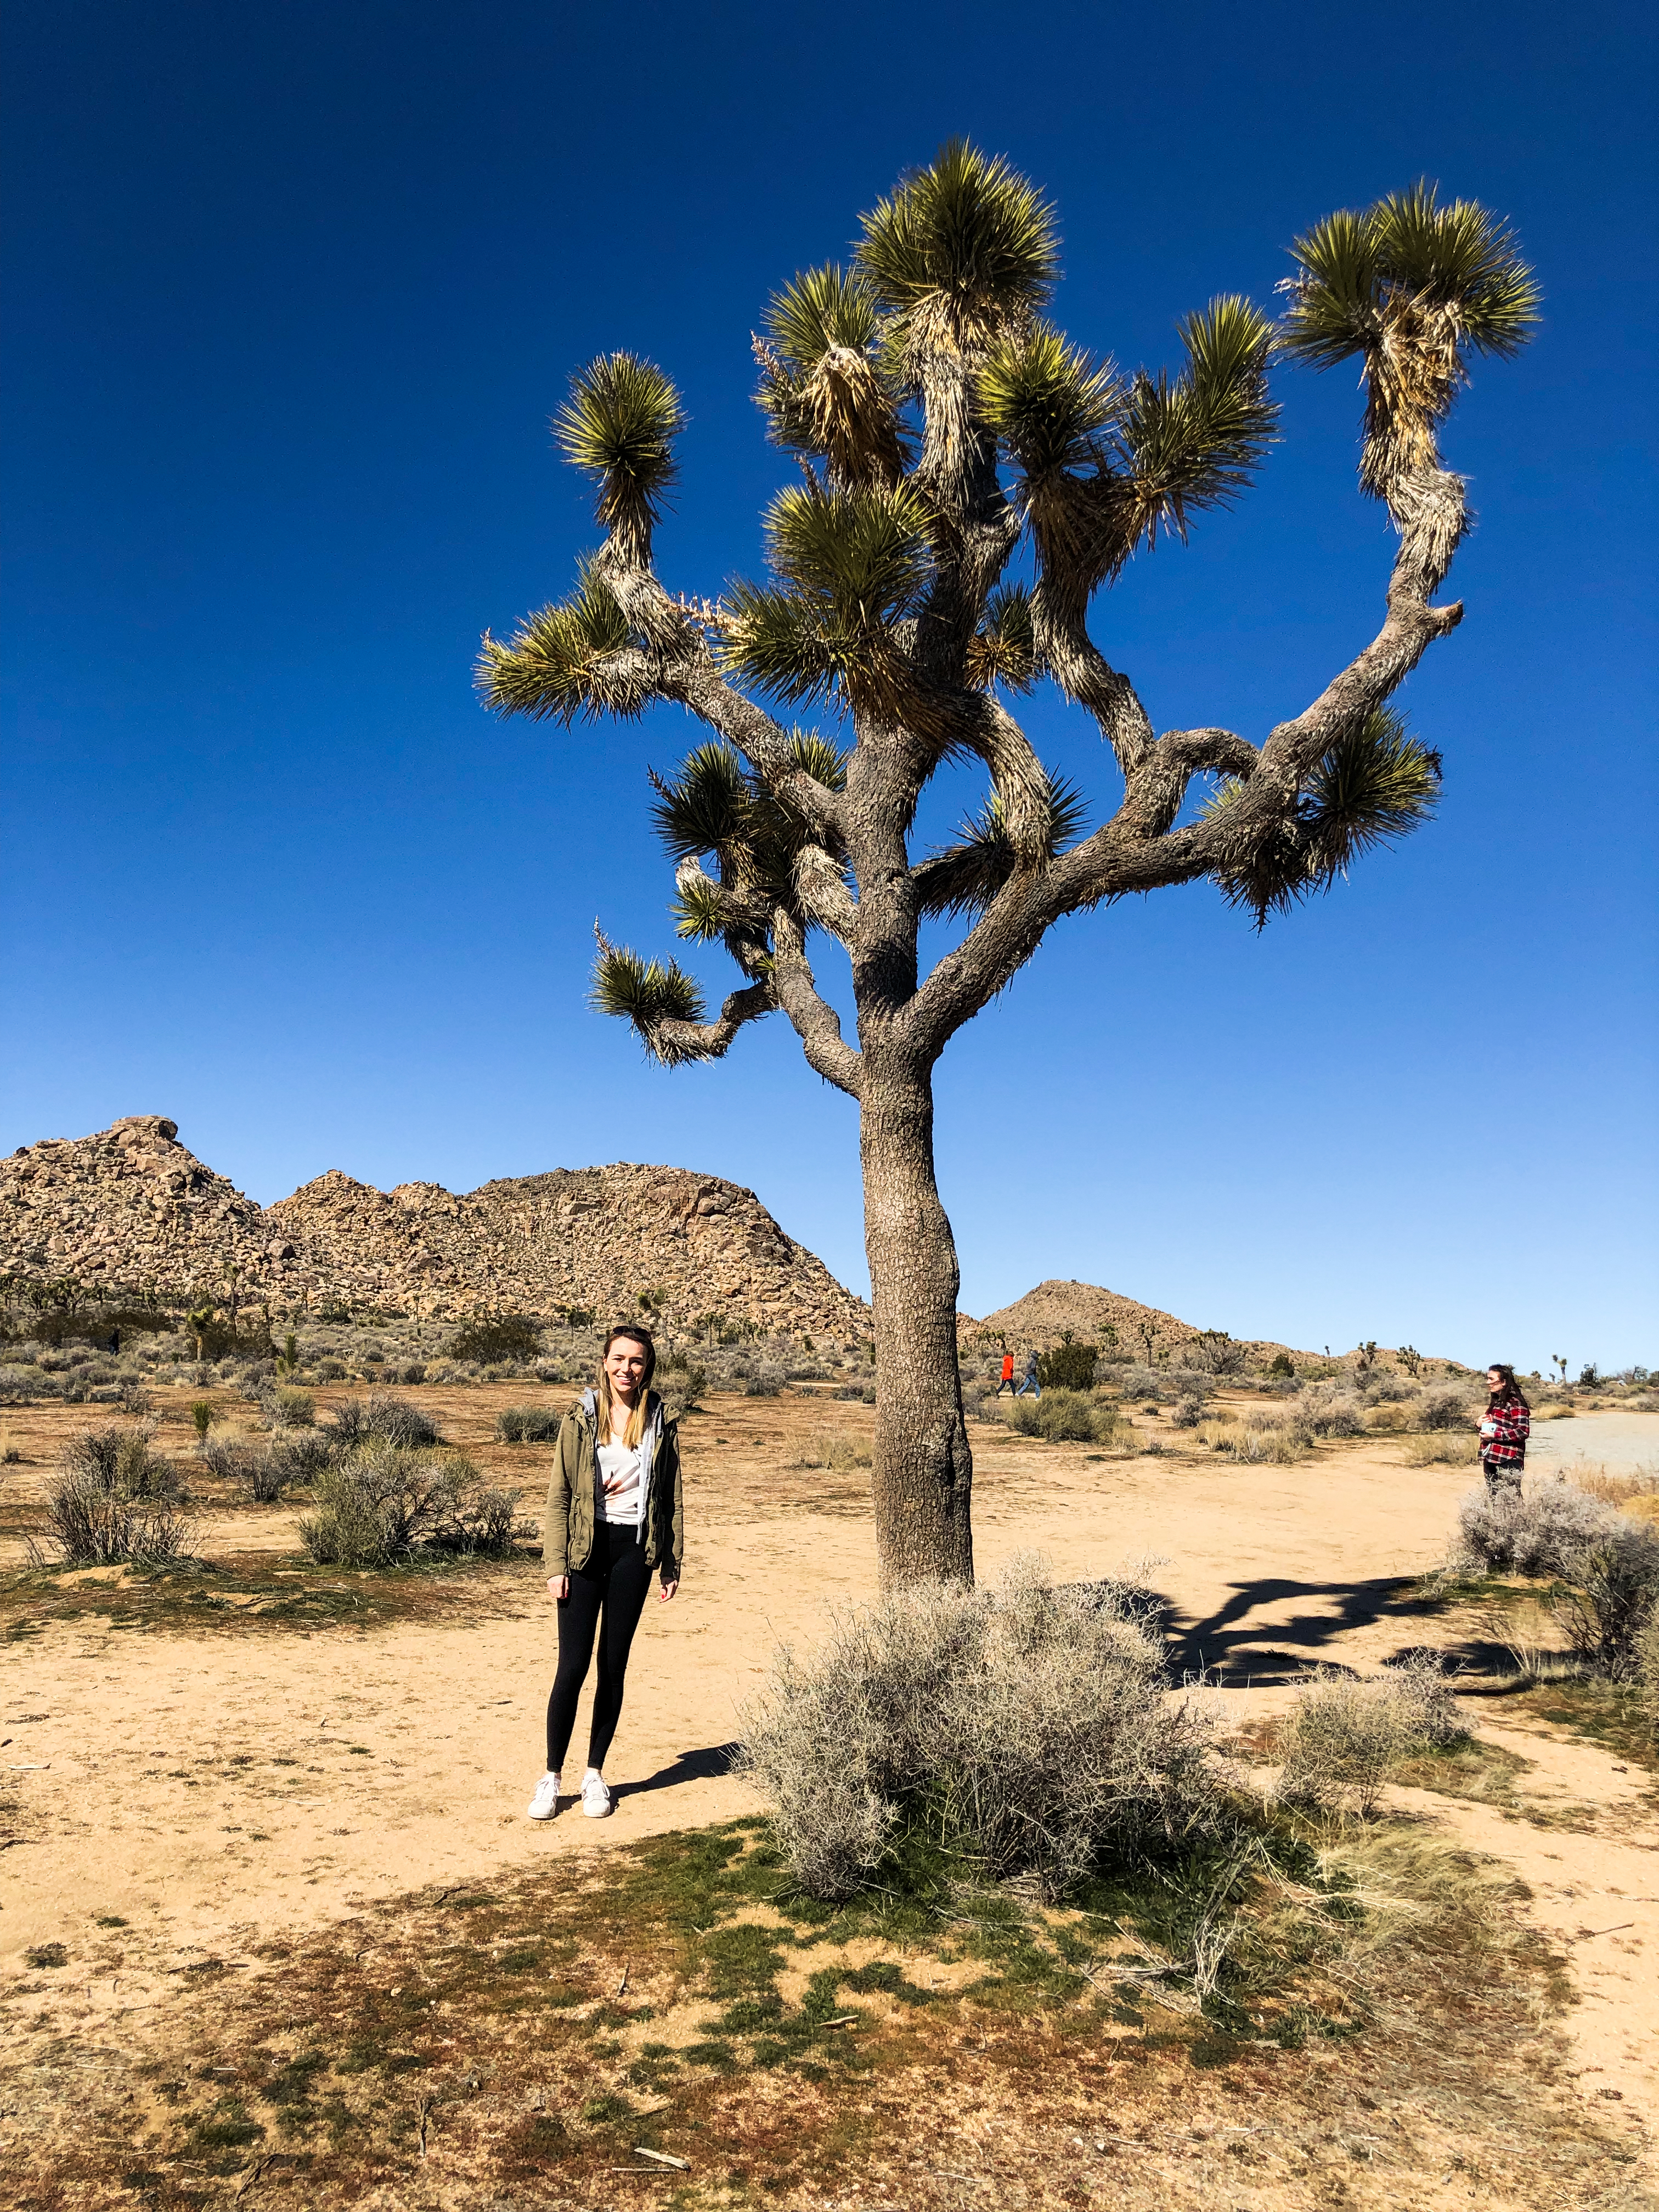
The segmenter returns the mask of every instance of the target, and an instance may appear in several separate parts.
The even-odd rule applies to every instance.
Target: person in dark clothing
[[[1014,1394],[1016,1397],[1029,1393],[1040,1400],[1042,1394],[1038,1378],[1039,1354],[1033,1348],[1028,1354],[1023,1377]]]
[[[683,1535],[683,1503],[676,1421],[665,1420],[660,1400],[648,1389],[655,1364],[655,1346],[646,1330],[630,1326],[613,1329],[607,1338],[597,1382],[561,1425],[543,1533],[549,1592],[557,1602],[559,1658],[547,1711],[547,1767],[527,1810],[532,1820],[552,1819],[561,1794],[562,1765],[598,1634],[599,1665],[581,1801],[584,1813],[597,1819],[610,1813],[612,1799],[601,1771],[620,1717],[628,1658],[654,1567],[663,1602],[673,1599],[678,1586]]]
[[[1529,1433],[1529,1407],[1516,1382],[1512,1366],[1494,1363],[1486,1372],[1490,1401],[1480,1423],[1480,1453],[1487,1492],[1495,1497],[1505,1492],[1519,1496],[1522,1480],[1526,1447]]]

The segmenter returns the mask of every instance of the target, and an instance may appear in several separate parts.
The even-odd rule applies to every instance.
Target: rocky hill
[[[0,1270],[35,1277],[76,1277],[91,1290],[155,1286],[165,1295],[224,1297],[233,1278],[240,1303],[268,1303],[276,1319],[340,1303],[444,1319],[477,1310],[586,1309],[602,1317],[640,1310],[642,1294],[665,1319],[684,1322],[708,1311],[770,1329],[852,1340],[869,1334],[870,1310],[837,1282],[816,1256],[787,1236],[750,1190],[684,1170],[623,1163],[494,1182],[466,1194],[416,1182],[384,1193],[333,1170],[264,1210],[179,1145],[175,1123],[160,1115],[133,1115],[88,1138],[41,1140],[0,1163]]]
[[[963,1318],[961,1333],[965,1342],[978,1334],[1006,1336],[1009,1348],[1049,1349],[1067,1330],[1082,1341],[1115,1346],[1122,1352],[1151,1362],[1200,1341],[1206,1333],[1176,1317],[1098,1285],[1072,1280],[1050,1279],[1042,1283],[1018,1301],[973,1323]],[[1267,1340],[1241,1340],[1252,1366],[1286,1350],[1301,1364],[1320,1356]]]

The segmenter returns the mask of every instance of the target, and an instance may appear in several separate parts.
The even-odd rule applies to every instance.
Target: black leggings
[[[593,1547],[584,1566],[568,1574],[568,1595],[557,1607],[559,1660],[547,1711],[547,1770],[560,1771],[574,1724],[579,1696],[592,1658],[596,1628],[599,1632],[599,1671],[591,1722],[588,1764],[600,1769],[611,1746],[622,1710],[627,1661],[648,1588],[649,1574],[640,1533],[632,1528],[600,1522],[595,1527]]]

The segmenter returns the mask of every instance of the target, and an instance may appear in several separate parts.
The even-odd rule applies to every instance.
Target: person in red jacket
[[[1519,1389],[1512,1366],[1494,1363],[1488,1370],[1489,1402],[1480,1425],[1480,1456],[1487,1489],[1493,1497],[1504,1491],[1518,1495],[1522,1486],[1526,1446],[1529,1432],[1529,1406]]]
[[[1014,1361],[1012,1353],[1005,1352],[1001,1364],[1000,1378],[997,1390],[994,1395],[1000,1396],[1004,1390],[1013,1391]]]

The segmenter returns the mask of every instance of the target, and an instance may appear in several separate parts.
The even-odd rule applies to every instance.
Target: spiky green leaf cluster
[[[704,1018],[704,1003],[698,982],[672,961],[648,961],[629,948],[603,945],[595,962],[590,1000],[596,1011],[629,1020],[649,1046],[655,1032],[664,1022],[700,1023]]]
[[[1441,208],[1433,185],[1422,182],[1408,192],[1387,198],[1362,213],[1342,210],[1296,240],[1297,274],[1280,288],[1290,301],[1279,335],[1282,350],[1324,368],[1357,355],[1363,360],[1367,399],[1359,480],[1367,494],[1387,500],[1403,530],[1422,515],[1422,501],[1410,495],[1410,480],[1440,467],[1436,434],[1466,377],[1464,347],[1502,356],[1516,353],[1537,322],[1540,294],[1508,229],[1476,203],[1459,201]],[[1444,550],[1447,558],[1460,531],[1454,526]]]
[[[1304,784],[1295,815],[1262,840],[1243,844],[1237,858],[1217,872],[1216,880],[1231,902],[1250,908],[1260,927],[1270,912],[1286,909],[1301,899],[1330,888],[1365,851],[1397,841],[1434,815],[1442,781],[1441,756],[1413,736],[1398,710],[1384,705],[1362,714],[1340,733]],[[1220,786],[1202,818],[1224,825],[1240,803],[1245,787],[1230,780]]]
[[[1121,469],[1130,490],[1131,543],[1154,542],[1160,526],[1186,536],[1188,516],[1194,512],[1225,504],[1243,489],[1271,442],[1279,410],[1267,396],[1267,368],[1273,333],[1271,323],[1246,298],[1224,295],[1178,325],[1188,361],[1176,379],[1137,375],[1121,417]]]
[[[826,698],[837,689],[854,704],[893,696],[902,678],[892,626],[911,606],[930,574],[927,507],[909,483],[857,489],[812,483],[787,488],[775,499],[766,523],[770,567],[781,583],[775,588],[738,580],[727,595],[721,654],[727,666],[781,698],[793,702]]]
[[[656,779],[655,828],[660,842],[676,863],[713,856],[720,870],[720,885],[742,904],[757,901],[762,912],[778,903],[794,909],[793,863],[810,832],[787,801],[770,791],[728,744],[717,740],[694,749],[672,780]],[[680,934],[697,938],[726,935],[733,928],[732,902],[712,896],[693,879],[688,890],[683,884],[676,912]],[[842,790],[846,777],[845,757],[815,732],[793,731],[788,749],[793,766],[828,790]],[[751,939],[757,932],[745,927],[738,933]]]
[[[998,586],[991,593],[980,626],[967,651],[968,679],[978,689],[988,690],[994,684],[1018,692],[1028,690],[1036,677],[1036,634],[1030,596],[1024,586],[1016,584]]]
[[[878,362],[879,319],[873,289],[861,275],[830,264],[799,275],[770,301],[766,319],[768,341],[756,343],[763,375],[757,399],[768,417],[775,443],[823,457],[836,482],[846,486],[896,482],[907,460],[895,392],[889,389]]]
[[[978,376],[978,399],[981,418],[996,434],[1012,460],[1028,480],[1039,481],[1055,471],[1100,465],[1103,457],[1100,435],[1115,422],[1124,398],[1123,387],[1110,363],[1097,365],[1083,349],[1071,346],[1052,325],[1040,322],[1024,332],[1005,338],[992,349]]]
[[[1012,875],[1016,858],[1000,798],[994,792],[976,815],[960,824],[957,843],[932,855],[915,873],[919,910],[927,915],[973,915],[983,910]],[[1086,806],[1079,793],[1065,780],[1050,781],[1045,852],[1051,859],[1078,837],[1086,824]]]
[[[489,708],[501,714],[523,714],[537,720],[557,719],[569,725],[580,714],[636,715],[644,702],[643,672],[621,656],[632,641],[626,617],[594,564],[582,563],[576,592],[563,604],[550,605],[528,617],[506,644],[486,635],[476,668],[476,683]]]
[[[567,459],[598,483],[597,518],[631,557],[644,558],[648,551],[650,532],[676,475],[673,443],[685,420],[678,392],[670,380],[653,364],[628,352],[598,357],[572,379],[570,398],[554,421],[554,434]]]
[[[1058,276],[1058,240],[1054,211],[1040,193],[1001,157],[988,157],[961,138],[951,140],[929,167],[909,173],[890,196],[864,216],[857,261],[910,348],[946,346],[958,350],[988,341],[1030,318],[1048,300]]]
[[[1479,204],[1460,200],[1439,206],[1436,185],[1422,180],[1407,192],[1385,197],[1364,211],[1341,210],[1316,225],[1293,243],[1297,273],[1288,283],[1289,305],[1279,338],[1283,349],[1323,368],[1374,347],[1392,311],[1445,309],[1461,342],[1499,356],[1511,356],[1527,342],[1539,318],[1541,293],[1509,228]]]
[[[767,332],[786,366],[800,374],[809,373],[830,349],[864,351],[874,343],[878,334],[878,307],[872,287],[858,271],[845,272],[838,264],[830,264],[802,273],[770,299],[765,319]]]

